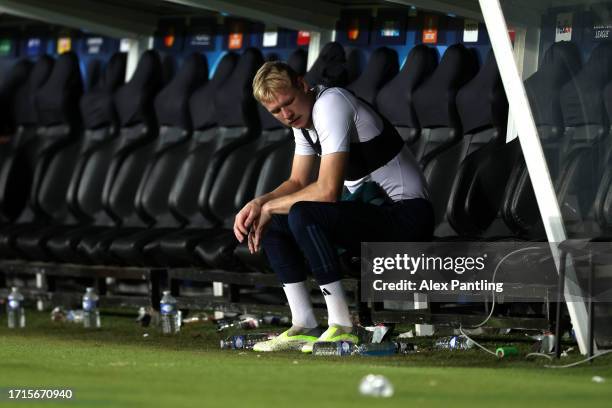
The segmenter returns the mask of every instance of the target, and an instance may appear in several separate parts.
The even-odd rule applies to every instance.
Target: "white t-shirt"
[[[351,143],[365,142],[377,136],[382,132],[384,125],[382,119],[366,104],[360,101],[347,90],[340,88],[326,88],[322,86],[315,87],[316,95],[316,100],[313,108],[312,117],[315,129],[307,129],[313,142],[319,141],[321,148],[322,155],[339,152],[349,152]],[[343,182],[349,191],[354,192],[364,181],[373,181],[379,184],[393,201],[417,198],[428,198],[428,194],[425,180],[419,165],[408,147],[404,146],[400,153],[386,164],[363,178],[358,180]],[[313,155],[317,153],[305,138],[301,129],[293,128],[296,155]]]

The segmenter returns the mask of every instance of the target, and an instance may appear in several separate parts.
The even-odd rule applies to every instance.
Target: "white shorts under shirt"
[[[308,129],[309,135],[316,144],[318,138],[323,155],[339,152],[349,152],[351,143],[365,142],[377,136],[382,132],[384,125],[382,119],[366,104],[362,102],[347,90],[340,88],[326,88],[322,86],[315,87],[316,99],[312,113],[312,118],[315,129]],[[354,192],[364,181],[373,181],[379,184],[393,201],[418,198],[428,198],[428,194],[425,180],[419,165],[408,147],[405,147],[389,162],[363,178],[358,180],[343,182],[349,191]],[[315,155],[315,151],[299,129],[293,128],[296,155]]]

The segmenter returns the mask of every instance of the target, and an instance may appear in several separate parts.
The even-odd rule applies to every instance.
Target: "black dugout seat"
[[[399,65],[397,52],[387,47],[380,47],[371,54],[366,67],[362,74],[353,82],[346,87],[354,94],[374,106],[376,97],[381,88],[398,73]]]
[[[508,116],[508,103],[493,52],[490,52],[485,63],[476,77],[461,89],[457,97],[457,105],[463,128],[464,136],[461,143],[466,154],[457,170],[447,201],[445,217],[437,229],[437,235],[455,235],[464,239],[481,239],[498,215],[501,207],[509,177],[520,156],[520,146],[517,139],[507,144],[505,141]]]
[[[26,82],[31,71],[33,64],[29,60],[23,59],[18,61],[13,65],[5,76],[0,84],[0,150],[4,151],[6,146],[10,146],[8,135],[15,132],[15,122],[14,101],[16,92],[19,87]]]
[[[29,204],[15,224],[2,230],[0,234],[0,253],[13,257],[24,257],[15,247],[17,237],[52,223],[68,221],[69,214],[65,199],[79,147],[77,142],[80,131],[80,116],[78,110],[78,101],[82,92],[82,84],[78,60],[74,53],[68,52],[59,57],[45,84],[40,87],[36,93],[34,106],[36,110],[37,121],[36,138],[41,139],[41,144],[37,150],[33,180],[30,192]]]
[[[9,71],[0,86],[0,225],[15,219],[24,207],[27,196],[27,187],[29,179],[27,170],[19,171],[17,167],[22,159],[19,157],[22,143],[18,143],[20,138],[16,135],[17,126],[21,127],[25,123],[17,123],[17,107],[15,103],[18,90],[26,83],[34,65],[29,60],[19,60]]]
[[[329,87],[338,86],[342,87],[348,85],[348,72],[346,66],[347,61],[344,49],[338,42],[330,42],[324,46],[316,60],[313,64],[311,68],[306,74],[304,78],[310,87],[318,85],[323,85]]]
[[[552,45],[545,54],[540,69],[525,81],[525,87],[534,119],[553,182],[557,180],[559,166],[560,148],[563,132],[563,117],[560,104],[559,93],[563,86],[571,80],[582,66],[580,54],[575,44],[568,42],[560,42]],[[527,239],[539,239],[545,236],[544,230],[531,181],[523,159],[513,170],[503,203],[502,212],[504,222],[515,235]]]
[[[453,178],[461,161],[470,150],[470,139],[466,139],[464,143],[457,143],[462,140],[462,129],[456,103],[457,94],[462,87],[477,74],[477,62],[473,53],[468,50],[462,45],[457,44],[448,48],[440,63],[432,75],[416,90],[414,104],[417,115],[422,128],[420,137],[414,146],[415,156],[423,167],[425,178],[430,188],[430,199],[433,205],[436,224],[440,223],[443,219]]]
[[[161,258],[159,253],[157,239],[167,235],[176,234],[182,228],[194,227],[190,222],[196,214],[190,211],[191,219],[181,215],[180,209],[192,209],[199,204],[200,209],[206,220],[211,220],[205,200],[213,184],[220,167],[224,165],[226,156],[235,148],[247,141],[258,137],[260,132],[259,122],[255,115],[256,107],[252,94],[251,83],[256,72],[263,62],[263,58],[259,50],[247,49],[240,58],[231,75],[216,91],[214,102],[218,122],[222,127],[207,133],[209,137],[223,139],[223,142],[213,146],[214,150],[209,150],[209,161],[202,163],[207,166],[200,174],[201,178],[188,185],[183,184],[181,179],[175,184],[170,194],[166,198],[173,214],[180,218],[181,224],[168,227],[156,227],[148,233],[144,232],[136,236],[118,240],[111,245],[110,250],[124,261],[143,265],[154,263],[152,257],[165,264],[165,259]],[[178,171],[191,171],[183,165]]]
[[[474,54],[460,44],[454,44],[447,49],[436,69],[414,93],[414,106],[421,128],[421,136],[417,141],[413,149],[416,158],[424,167],[438,154],[457,142],[462,137],[461,125],[456,106],[456,96],[460,88],[473,78],[478,71],[478,64]]]
[[[434,71],[438,62],[437,51],[424,45],[417,45],[410,51],[400,72],[379,91],[375,103],[377,109],[393,124],[410,148],[420,135],[420,125],[414,107],[414,92]]]
[[[99,59],[93,59],[86,65],[85,82],[85,90],[88,91],[92,90],[98,86],[99,86],[101,80],[103,80],[103,73],[104,69],[102,61]]]
[[[46,248],[48,240],[80,226],[92,224],[96,214],[102,211],[102,192],[107,173],[109,162],[117,146],[115,119],[113,107],[105,103],[104,95],[108,94],[106,101],[112,97],[112,92],[124,81],[126,61],[125,54],[115,54],[109,62],[107,71],[104,78],[98,84],[98,88],[86,93],[81,99],[79,105],[85,130],[81,137],[80,146],[75,165],[70,175],[70,181],[65,198],[67,207],[67,216],[62,220],[57,220],[50,226],[20,235],[17,241],[17,247],[30,259],[44,261],[55,260]]]
[[[560,159],[562,163],[556,186],[557,194],[567,233],[571,236],[589,236],[598,232],[593,213],[593,202],[610,153],[609,122],[604,103],[604,88],[612,79],[612,43],[605,42],[595,48],[580,72],[562,88],[560,95],[561,106],[565,128],[560,150]]]
[[[189,99],[192,93],[208,79],[208,71],[206,60],[199,54],[191,54],[184,62],[181,68],[172,81],[161,90],[155,98],[154,106],[159,128],[158,136],[154,148],[154,152],[144,170],[134,200],[135,210],[134,217],[141,218],[132,225],[125,223],[117,230],[105,235],[98,245],[107,250],[98,254],[98,259],[104,263],[118,263],[117,254],[112,251],[111,247],[115,241],[130,244],[124,249],[129,253],[134,250],[134,242],[138,242],[137,235],[146,232],[154,225],[160,227],[174,227],[180,225],[180,221],[173,216],[168,205],[168,198],[180,166],[187,155],[192,128],[189,112]]]
[[[194,246],[204,238],[217,234],[226,212],[233,212],[236,204],[245,203],[245,198],[252,195],[251,179],[255,177],[256,165],[253,161],[271,140],[279,136],[266,131],[261,135],[262,122],[277,121],[268,113],[265,121],[259,118],[257,105],[252,95],[252,80],[263,61],[261,54],[257,49],[249,49],[244,53],[231,77],[223,87],[218,90],[215,100],[215,107],[217,115],[218,127],[210,130],[222,143],[215,147],[205,169],[205,177],[200,187],[197,202],[199,209],[199,220],[195,218],[184,229],[169,234],[161,239],[146,246],[145,253],[150,254],[149,258],[160,252],[156,262],[174,266],[200,264],[193,252]],[[243,106],[239,111],[235,105]],[[217,201],[223,203],[219,207]]]
[[[68,262],[82,262],[86,260],[76,252],[76,246],[83,234],[90,233],[103,226],[111,226],[115,223],[105,210],[105,204],[108,200],[109,187],[114,181],[117,168],[127,153],[139,146],[139,140],[119,137],[118,120],[113,101],[114,92],[124,83],[126,64],[126,54],[118,53],[112,56],[94,88],[83,95],[80,102],[80,108],[84,126],[84,140],[81,155],[67,199],[73,212],[79,213],[84,219],[76,228],[65,227],[56,230],[45,244],[53,259]]]
[[[128,82],[117,89],[113,96],[112,103],[116,110],[121,144],[124,148],[119,148],[109,170],[113,175],[104,186],[103,197],[103,207],[110,220],[104,221],[81,234],[77,233],[71,239],[71,249],[75,246],[80,258],[89,263],[98,263],[96,255],[105,253],[106,249],[99,244],[107,234],[112,236],[121,225],[133,225],[140,221],[134,204],[137,190],[146,168],[153,155],[154,141],[158,133],[157,123],[154,110],[153,101],[161,86],[161,62],[158,53],[150,50],[143,53],[134,73]]]

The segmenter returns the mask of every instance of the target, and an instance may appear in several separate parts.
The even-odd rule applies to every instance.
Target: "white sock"
[[[283,284],[283,288],[287,297],[292,315],[292,325],[310,329],[318,327],[318,323],[314,315],[308,287],[305,280],[302,282]]]
[[[352,327],[352,323],[344,291],[340,281],[336,281],[331,283],[319,286],[324,296],[328,312],[328,325],[338,325],[346,327]]]

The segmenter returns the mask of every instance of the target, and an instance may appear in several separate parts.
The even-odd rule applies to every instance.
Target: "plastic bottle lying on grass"
[[[275,333],[254,333],[252,334],[240,335],[236,335],[232,336],[220,341],[220,349],[252,349],[255,344],[262,341],[266,341],[271,339],[279,335]]]
[[[342,356],[351,355],[374,356],[387,356],[394,355],[398,353],[405,354],[416,352],[417,348],[414,344],[399,342],[365,343],[357,345],[346,341],[339,341],[337,342],[316,342],[313,346],[313,355],[318,356]]]
[[[450,336],[441,338],[437,340],[434,344],[434,348],[440,350],[464,350],[471,349],[474,345],[473,341],[462,335],[460,336]]]

